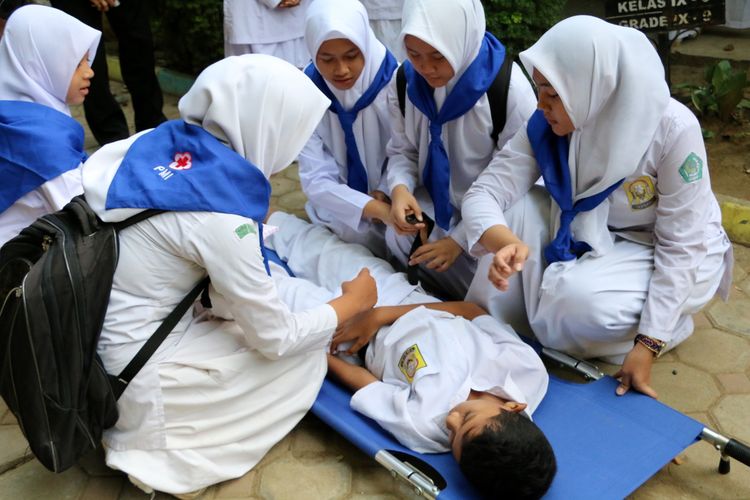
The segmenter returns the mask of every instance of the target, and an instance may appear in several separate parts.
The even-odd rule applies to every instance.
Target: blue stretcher
[[[707,428],[701,423],[656,400],[632,391],[621,397],[615,395],[616,380],[601,373],[594,365],[532,343],[541,355],[577,371],[594,382],[582,384],[567,382],[551,374],[547,394],[534,414],[534,419],[550,441],[556,456],[558,471],[545,499],[587,499],[622,498],[631,493],[687,447],[702,439],[714,445],[721,454],[719,473],[729,473],[729,456],[750,466],[750,447]],[[479,498],[460,470],[451,453],[421,454],[405,448],[374,421],[352,410],[349,404],[352,392],[327,378],[312,408],[313,413],[365,453],[372,457],[394,475],[409,482],[416,493],[428,498],[453,499]],[[286,265],[269,252],[269,258],[281,264]]]

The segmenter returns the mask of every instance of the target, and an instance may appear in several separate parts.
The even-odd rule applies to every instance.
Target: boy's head
[[[446,422],[452,434],[451,441],[452,451],[464,474],[483,496],[490,498],[508,498],[529,499],[540,498],[548,489],[556,472],[556,461],[551,445],[538,427],[522,412],[527,405],[515,402],[506,402],[492,396],[487,398],[469,400],[456,406],[449,415]]]

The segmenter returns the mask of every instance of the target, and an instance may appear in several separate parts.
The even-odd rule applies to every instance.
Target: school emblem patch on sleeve
[[[703,160],[696,154],[691,152],[678,170],[681,176],[686,183],[694,182],[702,178]]]
[[[411,383],[417,371],[427,365],[416,343],[404,351],[401,356],[398,364],[399,368],[406,378],[409,383]]]
[[[242,239],[248,235],[257,233],[254,226],[248,223],[246,223],[237,227],[234,232],[238,239]]]
[[[649,207],[655,203],[657,199],[654,183],[651,177],[646,175],[639,177],[631,182],[622,183],[625,190],[632,210],[641,210]]]

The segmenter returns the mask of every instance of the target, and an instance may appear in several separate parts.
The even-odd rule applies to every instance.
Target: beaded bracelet
[[[641,334],[637,334],[634,340],[634,343],[640,343],[648,349],[653,353],[654,357],[659,357],[663,352],[667,344],[663,341]]]

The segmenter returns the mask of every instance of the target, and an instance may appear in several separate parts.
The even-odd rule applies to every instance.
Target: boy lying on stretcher
[[[403,273],[396,273],[388,263],[374,256],[363,246],[343,242],[325,228],[311,225],[293,216],[278,212],[269,217],[268,224],[280,229],[266,241],[291,268],[296,279],[272,269],[282,299],[294,310],[309,308],[335,296],[342,281],[349,280],[366,267],[376,281],[378,289],[378,306],[340,327],[333,337],[332,352],[348,344],[348,352],[353,353],[369,342],[364,359],[366,369],[329,354],[329,371],[355,392],[351,400],[352,408],[375,420],[407,447],[422,453],[452,452],[468,479],[487,497],[538,498],[547,490],[556,471],[555,455],[545,436],[530,419],[547,390],[548,375],[539,357],[508,327],[497,322],[476,305],[465,302],[441,302],[409,283]]]

